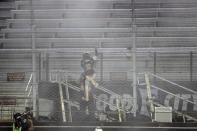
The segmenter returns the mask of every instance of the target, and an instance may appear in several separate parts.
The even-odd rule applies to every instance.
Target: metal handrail
[[[28,90],[30,82],[31,82],[33,76],[32,72],[30,76],[30,77],[25,90],[26,92]]]
[[[160,88],[153,85],[150,86],[152,87],[166,93],[176,97],[182,100],[197,106],[197,103],[195,103],[189,100],[185,99],[184,98],[172,93]]]
[[[33,86],[30,86],[30,89],[29,89],[29,86],[31,82],[33,77],[33,73],[31,73],[28,83],[28,82],[25,90],[26,93],[28,91],[28,93],[27,93],[27,97],[29,97],[33,88]],[[27,106],[28,99],[25,99],[25,106]],[[29,89],[29,90],[28,90]]]
[[[154,77],[158,78],[169,83],[179,87],[183,89],[193,93],[196,94],[197,94],[197,92],[193,90],[187,88],[183,86],[168,80],[157,75],[150,73],[148,73]]]
[[[50,76],[50,81],[54,82],[58,82],[58,79],[57,81],[58,77],[58,75],[57,77],[58,73],[63,73],[64,75],[65,73],[64,78],[67,78],[68,74],[74,74],[72,72],[66,71],[56,70],[58,71],[53,71],[49,74],[51,75],[51,73],[56,73],[55,76],[56,77],[55,80],[52,80],[52,76]],[[103,87],[99,85],[98,87],[94,87],[97,89],[107,93],[111,95],[117,96],[118,98],[122,98],[122,96],[114,92]]]
[[[186,99],[180,96],[170,92],[166,90],[160,88],[154,85],[150,85],[150,87],[151,87],[166,93],[178,98],[184,101],[192,104],[196,106],[197,106],[197,103],[194,102]],[[146,73],[148,74],[159,79],[167,82],[171,84],[179,87],[180,88],[193,93],[196,94],[197,92],[187,88],[176,83],[170,81],[157,75],[150,73]],[[173,112],[174,112],[183,116],[184,117],[186,117],[190,119],[191,120],[197,121],[197,119],[189,115],[185,114],[182,113],[174,109],[173,108]],[[164,107],[164,105],[157,103],[153,101],[153,103],[154,105]]]
[[[78,92],[80,92],[80,88],[69,83],[68,82],[68,75],[72,75],[73,73],[66,71],[61,71],[60,70],[56,71],[50,72],[50,81],[53,82],[57,82],[57,83],[65,85],[65,86],[74,90]],[[118,110],[119,118],[120,123],[122,120],[121,116],[121,112],[126,113],[134,113],[134,110],[128,111],[126,111],[120,107],[119,99],[123,98],[122,97],[121,95],[117,94],[116,93],[101,86],[95,81],[91,80],[93,81],[91,81],[95,88],[111,95],[113,95],[117,97],[116,100],[117,101],[116,105],[111,104],[103,100],[98,99],[94,94],[93,98],[95,99],[103,102],[106,104],[116,108]],[[70,107],[71,102],[70,104],[69,99],[67,99],[67,103],[69,104]],[[54,76],[56,77],[52,77],[52,74],[56,75]],[[70,116],[72,122],[72,115],[71,117]],[[65,99],[64,102],[66,102]],[[63,117],[64,119],[64,114]]]
[[[118,109],[116,105],[111,104],[105,101],[100,99],[94,95],[94,99],[98,100],[108,105],[115,107],[117,109]],[[80,92],[80,88],[69,83],[68,82],[68,87],[76,91]],[[128,113],[128,111],[126,111],[121,108],[119,108],[120,110],[126,113]],[[64,85],[66,85],[66,83],[61,83]],[[133,111],[130,112],[133,113]]]

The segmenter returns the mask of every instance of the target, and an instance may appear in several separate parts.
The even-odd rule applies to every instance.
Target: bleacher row
[[[32,48],[32,31],[35,38],[36,49],[43,48],[78,48],[85,48],[84,51],[88,48],[125,48],[132,47],[133,42],[132,33],[132,17],[135,17],[136,29],[136,39],[135,41],[138,48],[157,47],[196,47],[197,33],[197,0],[191,0],[135,0],[134,7],[133,6],[133,0],[31,0],[16,0],[14,6],[16,8],[10,11],[10,17],[6,23],[7,28],[1,30],[2,36],[0,40],[1,44],[1,48],[21,49]],[[181,78],[177,80],[190,79],[191,70],[188,62],[193,59],[193,70],[194,72],[197,68],[195,61],[195,53],[193,58],[190,58],[190,54],[168,54],[167,55],[158,53],[156,60],[158,63],[155,68],[162,75],[172,78],[181,76]],[[15,71],[15,67],[19,71],[25,71],[30,72],[32,69],[31,64],[31,54],[18,54],[13,55],[9,54],[2,54],[1,57],[6,63],[2,65],[2,71],[8,70],[11,71]],[[70,62],[72,57],[72,67],[69,63],[57,64],[65,60],[69,54],[64,52],[62,55],[54,54],[50,56],[49,69],[69,69],[72,71],[82,72],[78,62],[81,58],[81,54],[76,52],[68,59]],[[105,69],[112,71],[127,71],[131,69],[130,67],[125,67],[128,62],[124,54],[115,55],[110,53],[104,56]],[[139,64],[138,71],[153,71],[153,65],[154,61],[153,54],[148,58],[146,54],[138,58]],[[126,63],[124,67],[117,65],[113,69],[111,66],[112,64],[107,60],[111,59],[123,60],[122,63]],[[43,53],[39,59],[44,62],[47,59]],[[174,64],[169,64],[169,59],[176,58],[176,60],[173,59]],[[175,70],[174,66],[178,64],[182,66]],[[35,24],[35,29],[32,30],[32,24]],[[135,8],[134,15],[132,13],[133,11],[131,8]],[[16,67],[11,63],[13,60]],[[97,66],[99,71],[99,63]],[[197,78],[193,72],[194,77]]]
[[[197,37],[197,14],[195,13],[197,10],[197,2],[194,0],[183,0],[179,1],[175,0],[168,1],[149,0],[151,1],[141,0],[135,0],[135,10],[134,16],[132,16],[132,1],[130,0],[85,0],[82,1],[78,0],[32,0],[15,1],[15,10],[11,10],[11,19],[7,19],[7,28],[2,30],[3,37],[0,41],[4,43],[4,48],[17,48],[20,42],[20,48],[24,46],[26,48],[31,46],[31,32],[35,32],[36,38],[36,44],[38,48],[42,47],[49,48],[51,43],[54,44],[53,48],[62,46],[63,47],[85,47],[84,42],[93,43],[91,47],[90,44],[86,44],[91,48],[99,47],[101,41],[106,48],[114,47],[113,43],[116,42],[119,48],[126,48],[131,46],[131,40],[129,40],[132,35],[132,18],[130,17],[135,17],[137,27],[136,36],[136,44],[140,47],[166,47],[170,46],[173,47],[186,46],[190,47],[195,46]],[[32,22],[35,26],[35,31],[31,30]],[[13,44],[14,41],[17,44]]]

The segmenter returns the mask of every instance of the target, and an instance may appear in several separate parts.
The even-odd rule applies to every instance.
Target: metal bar
[[[80,92],[80,88],[72,85],[68,83],[68,87],[78,92]],[[109,103],[100,99],[97,98],[99,97],[94,96],[94,98],[105,103],[106,104],[112,106],[116,108],[117,106]],[[101,89],[103,92],[103,88],[105,90],[104,88],[100,87],[101,88],[97,87],[97,89]],[[122,111],[126,113],[123,109],[120,108],[120,111]],[[116,98],[122,98],[120,96]],[[64,85],[65,85],[65,83],[61,83]],[[110,94],[108,91],[105,93],[109,93]],[[114,94],[113,93],[113,95],[114,95]]]
[[[132,24],[131,26],[133,27],[132,36],[132,45],[130,46],[134,47],[132,49],[132,61],[133,77],[133,98],[134,110],[134,114],[133,112],[134,117],[136,117],[137,107],[137,91],[136,87],[137,89],[136,81],[137,83],[136,74],[136,28],[137,28],[135,24],[136,24],[135,11],[135,0],[132,0],[131,5],[132,3],[132,16],[131,21],[132,19]]]
[[[132,33],[133,28],[131,26],[130,28],[126,27],[127,28],[36,28],[35,32],[43,33],[54,32],[70,32],[68,33],[75,32],[99,32],[101,33],[106,32],[110,33],[119,32],[125,32]],[[162,32],[167,32],[167,31],[171,32],[175,31],[180,32],[180,31],[185,32],[193,31],[197,31],[197,27],[165,27],[167,28],[159,27],[138,27],[137,31],[139,32],[143,32],[147,33],[150,32],[154,32],[156,33],[157,31]],[[5,29],[2,29],[1,32],[4,33],[27,33],[32,32],[32,30],[28,28],[29,29],[16,29],[9,28]],[[45,22],[49,21],[53,22],[59,22],[57,21],[63,22],[67,20],[63,19],[36,19],[35,21]],[[19,19],[12,22],[17,22],[21,23],[29,20],[27,19]],[[106,18],[107,21],[108,19],[113,21],[114,19],[115,18]],[[127,20],[125,19],[119,19],[121,20]],[[94,20],[97,21],[97,20],[98,19]],[[119,20],[117,19],[115,19],[115,20]],[[129,20],[128,17],[127,19]],[[73,20],[75,20],[74,18]]]
[[[147,90],[147,95],[149,100],[150,108],[150,113],[152,121],[153,123],[154,119],[153,117],[154,109],[154,105],[153,104],[151,91],[150,87],[150,83],[149,78],[147,73],[145,73],[145,78]]]
[[[33,74],[31,72],[30,78],[26,87],[25,91],[27,91],[30,83],[32,79]]]
[[[162,80],[172,84],[181,88],[190,92],[193,92],[191,93],[197,94],[197,92],[193,90],[187,88],[176,83],[170,81],[157,75],[155,75],[151,73],[148,73],[151,75]]]
[[[132,22],[130,18],[66,18],[64,19],[35,19],[35,22],[38,23],[57,23],[55,24],[70,22],[74,22],[76,23],[87,22],[85,21],[90,22],[97,22],[95,23],[102,22],[103,24],[103,21],[106,25],[106,22]],[[30,19],[8,19],[7,21],[11,23],[29,23],[31,22]],[[142,21],[144,20],[148,22],[152,22],[156,19],[154,18],[137,18],[138,21]]]
[[[39,53],[39,59],[38,57],[39,61],[38,59],[39,63],[38,61],[39,68],[38,66],[39,70],[38,68],[39,73],[38,77],[39,76],[38,82],[40,82],[42,79],[42,72],[43,74],[42,70],[43,72],[42,67],[43,67],[42,63],[43,65],[42,60],[42,53]]]
[[[50,2],[60,2],[61,4],[61,2],[65,3],[66,1],[66,3],[71,2],[82,2],[81,0],[41,0],[37,1],[39,0],[34,0],[34,3],[39,2],[40,4],[40,2],[44,4],[46,4]],[[94,2],[121,2],[118,0],[94,0]],[[16,1],[16,3],[22,5],[29,4],[29,1]],[[129,3],[132,1],[128,0],[122,0],[121,3]],[[92,0],[83,0],[83,2],[87,2],[92,2]]]
[[[72,122],[72,111],[70,101],[70,96],[68,88],[68,80],[66,78],[66,83],[64,84],[66,84],[65,88],[66,92],[66,98],[68,102],[67,104],[68,104],[69,117],[69,121]]]
[[[37,90],[38,92],[37,87],[37,80],[36,65],[36,53],[32,53],[32,72],[33,76],[32,74],[33,80],[33,85],[32,83],[33,87],[33,109],[35,113],[34,112],[34,117],[37,118],[38,118],[38,114],[36,113],[38,113],[38,109],[37,96]],[[32,43],[31,41],[32,45],[32,50],[35,49],[36,45],[35,47],[35,33],[32,33]],[[36,29],[34,28],[36,27],[32,27],[32,30]]]
[[[38,33],[42,33],[57,32],[64,32],[68,33],[79,32],[91,32],[95,33],[96,32],[101,33],[105,32],[109,33],[122,32],[126,33],[124,32],[130,32],[133,30],[130,28],[36,28],[35,32]],[[4,33],[29,33],[33,31],[30,29],[2,29],[1,32]]]
[[[78,92],[80,92],[80,88],[72,85],[68,83],[68,87]],[[65,85],[67,84],[63,83],[61,84]]]
[[[99,24],[97,23],[106,24],[110,22],[113,23],[132,23],[132,20],[128,18],[112,18],[106,17],[108,18],[69,18],[61,19],[63,18],[55,19],[51,19],[47,18],[43,19],[35,19],[35,23],[39,25],[39,23],[46,23],[44,24],[51,23],[59,24],[71,22],[78,23],[85,22],[94,23],[92,22]],[[173,23],[172,22],[182,21],[183,27],[186,24],[196,24],[196,22],[197,18],[187,18],[177,17],[173,17],[161,18],[163,17],[158,18],[158,19],[154,17],[149,17],[151,18],[136,18],[137,23],[136,23],[137,25],[148,24],[154,24],[155,22],[156,21],[169,22]],[[8,19],[8,22],[12,24],[17,23],[25,24],[29,24],[30,23],[30,19]],[[50,15],[58,15],[58,12],[56,13],[53,12],[53,14],[51,13]],[[94,14],[97,15],[97,13]],[[194,27],[193,31],[195,29]],[[29,25],[24,25],[27,26]],[[128,13],[129,15],[129,12]],[[180,25],[180,22],[179,23]]]
[[[118,129],[116,128],[127,129],[180,129],[197,130],[197,127],[174,127],[170,126],[172,127],[168,126],[164,127],[160,126],[100,126],[98,127],[106,129],[109,128]],[[99,126],[97,124],[97,126],[33,126],[36,128],[94,128],[94,129]],[[10,126],[0,126],[0,128],[3,127],[1,128],[5,127],[4,128],[12,127]]]
[[[193,81],[193,52],[190,52],[190,81]]]
[[[103,87],[99,85],[97,88],[95,85],[94,89],[95,88],[102,91],[111,95],[117,96],[119,98],[123,97],[118,94],[114,93],[114,92]],[[75,86],[68,83],[69,88],[70,88],[76,91],[80,92],[80,88]],[[61,83],[64,84],[65,86],[65,83]]]
[[[167,91],[153,85],[150,86],[152,87],[166,93],[176,97],[182,100],[197,106],[197,103],[195,103],[189,100],[185,99],[184,98],[179,96]]]
[[[103,62],[103,53],[100,53],[100,80],[102,83],[103,79],[103,69],[104,71]]]
[[[36,118],[34,119],[38,119],[39,112],[37,111],[39,111],[38,102],[38,91],[37,80],[36,65],[36,53],[32,53],[32,74],[33,80],[32,78],[33,84],[32,83],[33,95],[32,94],[33,101],[33,113],[34,111],[33,116]],[[30,13],[31,21],[30,21],[31,23],[30,24],[32,32],[31,35],[31,48],[34,49],[36,48],[35,35],[35,28],[36,26],[34,24],[34,11],[32,5],[32,0],[30,0],[30,11],[29,9]]]
[[[29,91],[28,96],[29,97],[32,90],[33,86],[31,86]]]
[[[72,108],[72,106],[78,108],[76,109],[80,110],[80,104],[78,102],[69,100],[68,102],[65,98],[64,101],[64,102],[68,104],[69,102],[71,106]]]
[[[66,122],[66,115],[65,111],[64,100],[63,95],[61,82],[57,83],[59,84],[59,90],[60,98],[62,113],[61,111],[62,115],[63,122]]]
[[[137,52],[140,53],[149,53],[153,52],[164,53],[187,53],[192,51],[193,52],[197,52],[197,47],[163,47],[159,48],[155,47],[156,48],[137,48]]]
[[[31,92],[33,88],[33,86],[31,86],[29,91],[27,97],[30,97]],[[28,99],[26,99],[25,102],[25,108],[27,105]]]
[[[35,13],[41,12],[44,13],[44,12],[48,13],[52,12],[56,12],[60,13],[65,12],[73,12],[71,13],[76,12],[111,12],[115,13],[113,12],[118,12],[118,13],[122,11],[125,12],[125,11],[128,12],[132,10],[133,9],[47,9],[43,10],[35,10],[34,9]],[[31,12],[31,10],[12,10],[10,11],[15,14],[19,13],[22,14],[26,14]]]
[[[115,44],[118,43],[118,44],[123,43],[128,43],[128,44],[133,42],[133,37],[125,37],[107,38],[100,37],[96,38],[89,38],[85,37],[87,38],[35,38],[36,43],[44,43],[42,42],[48,43],[52,43],[58,42],[62,43],[66,42],[75,43],[73,42],[78,43],[86,42],[90,43],[92,42],[99,43],[103,43],[107,42]],[[183,41],[186,42],[193,42],[197,41],[197,37],[136,37],[136,43],[148,42],[152,41],[159,42],[172,42],[183,43]],[[17,43],[15,42],[25,43],[23,42],[29,43],[31,40],[31,38],[11,38],[7,39],[0,39],[0,42],[8,43],[9,41],[10,43],[14,42]],[[172,48],[169,52],[174,48],[181,49],[179,50],[186,48],[194,48],[189,46],[187,47],[172,47]],[[161,49],[159,47],[157,48],[161,50],[162,49],[165,51],[165,48],[170,48],[163,45],[159,45],[162,47]],[[154,50],[157,46],[155,47],[151,48],[147,48]],[[141,48],[145,50],[147,49],[145,48]],[[190,52],[193,51],[192,49]],[[196,46],[193,47],[196,48]],[[156,52],[158,51],[153,51]]]
[[[66,12],[90,12],[88,11],[95,12],[113,12],[111,13],[118,12],[128,12],[133,10],[131,9],[102,9],[98,8],[92,9],[81,9],[75,8],[77,9],[41,9],[35,10],[35,13],[42,12],[42,13],[45,12],[45,13],[52,12],[61,12],[59,13]],[[153,13],[157,11],[160,13],[160,12],[164,13],[168,13],[175,12],[175,14],[178,10],[180,12],[182,11],[184,13],[195,12],[197,9],[196,7],[193,7],[189,8],[138,8],[134,10],[138,13],[144,12]],[[12,13],[21,13],[25,14],[31,11],[32,10],[28,10],[24,9],[26,10],[12,10]]]
[[[19,49],[0,49],[0,52],[10,52],[27,53],[40,53],[38,52],[52,53],[56,52],[57,53],[82,53],[86,51],[90,52],[94,52],[95,49],[93,48],[52,48],[28,49],[21,49],[17,48]],[[163,47],[159,48],[155,47],[157,48],[136,48],[136,53],[149,53],[153,52],[168,53],[187,53],[192,51],[193,52],[197,52],[197,47]],[[125,48],[98,48],[98,52],[106,53],[126,53],[127,49]]]
[[[118,111],[119,121],[120,122],[122,122],[122,120],[120,108],[120,102],[119,98],[116,98],[116,106]]]
[[[46,75],[45,73],[46,77],[46,81],[49,81],[49,52],[44,53],[47,55],[45,55],[46,59],[45,65],[45,69]],[[57,79],[56,78],[56,80],[57,80]]]
[[[65,3],[70,2],[81,2],[81,0],[35,0],[32,2],[42,2],[47,4],[49,2],[67,2]],[[113,2],[118,3],[116,2],[125,3],[129,3],[127,4],[131,3],[131,0],[120,0],[122,1],[118,0],[94,0],[94,2]],[[142,0],[138,1],[138,0],[136,2],[136,4],[140,4],[144,3],[147,4],[151,4],[158,3],[158,0]],[[179,3],[184,4],[192,4],[196,3],[196,0],[187,0],[187,2],[184,1],[186,0],[179,0],[178,3],[181,4]],[[163,0],[159,3],[166,4],[164,3],[169,4],[177,4],[177,0],[167,0],[163,1]],[[29,4],[29,1],[15,1],[19,4]],[[92,2],[92,0],[83,0],[83,2]]]
[[[94,96],[94,100],[95,99],[104,103],[117,109],[118,109],[117,106],[118,105],[115,105],[111,104],[106,101],[99,99],[97,98],[99,97]],[[125,113],[129,113],[127,112],[121,108],[119,108],[119,110]]]
[[[68,87],[76,91],[80,92],[80,88],[72,85],[68,83]],[[94,96],[94,99],[104,102],[106,104],[114,107],[116,108],[118,107],[105,101],[100,99],[97,98],[99,97]],[[122,111],[126,113],[123,109],[119,108],[121,112]],[[63,83],[64,85],[66,84],[64,83]]]
[[[123,97],[118,94],[114,93],[114,92],[103,87],[99,85],[100,86],[96,87],[95,88],[107,93],[111,95],[117,96],[119,98]]]
[[[154,61],[153,59],[154,66],[153,64],[154,68],[154,71],[153,71],[155,75],[157,71],[157,54],[158,53],[154,52]]]
[[[132,32],[132,27],[128,27],[126,28],[88,28],[90,29],[86,28],[38,28],[37,27],[36,32]],[[186,32],[197,31],[197,27],[138,27],[137,30],[137,32],[158,32],[156,31],[163,32],[168,32],[166,31],[172,32],[176,31],[177,32]],[[5,29],[3,29],[0,31],[4,33],[25,32],[31,32],[31,29],[16,29],[9,28]],[[27,20],[28,22],[28,19],[17,19],[19,20],[12,19],[14,20],[10,19],[7,21],[16,22],[20,22],[20,23]],[[53,19],[53,21],[58,20],[60,19]],[[43,20],[44,22],[44,19],[40,19],[41,21]],[[48,21],[46,18],[46,22]],[[38,19],[37,19],[35,20],[40,20]]]
[[[109,29],[109,31],[124,31],[129,32],[127,31],[132,31],[132,27],[128,28],[90,28],[91,29],[83,28],[46,28],[48,29],[42,28],[37,28],[36,31],[39,32],[51,32],[62,31],[66,30],[67,32],[86,31],[94,31],[92,30],[101,31],[107,31]],[[137,32],[150,32],[157,31],[161,32],[172,31],[176,31],[178,32],[183,31],[181,32],[187,31],[185,32],[197,31],[197,27],[138,27],[137,30]],[[31,32],[30,29],[12,29],[8,28],[6,29],[2,29],[2,32],[18,32],[22,31],[27,32]],[[28,22],[31,20],[29,19],[9,19],[6,21],[18,23]],[[61,21],[65,21],[65,19],[35,19],[35,21],[45,22],[50,21],[55,21],[53,22]],[[77,19],[72,19],[75,20],[79,20]],[[71,18],[70,20],[72,20]],[[120,20],[122,20],[121,18]]]

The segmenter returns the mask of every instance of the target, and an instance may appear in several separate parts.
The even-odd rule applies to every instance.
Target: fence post
[[[154,109],[152,98],[150,86],[150,83],[149,78],[147,73],[145,73],[145,79],[146,83],[147,87],[146,85],[147,89],[147,93],[150,106],[150,114],[152,119],[152,123],[154,121],[153,117]]]
[[[62,112],[62,116],[63,122],[66,122],[66,115],[64,103],[63,93],[62,89],[61,78],[60,72],[59,71],[59,76],[58,81],[59,89],[60,99]]]
[[[72,113],[71,104],[69,92],[68,87],[68,80],[66,76],[66,86],[65,84],[66,92],[66,98],[68,102],[69,118],[69,121],[72,122]]]
[[[119,98],[116,98],[116,104],[118,111],[119,118],[119,122],[122,122],[122,120],[120,108],[120,102]]]

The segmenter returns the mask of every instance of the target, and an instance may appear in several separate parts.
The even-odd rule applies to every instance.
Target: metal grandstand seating
[[[146,47],[154,48],[157,47],[192,47],[181,49],[189,52],[193,50],[191,48],[196,46],[197,36],[197,17],[196,19],[197,4],[196,0],[148,0],[136,0],[135,6],[135,10],[133,10],[131,0],[94,0],[94,3],[91,3],[91,0],[84,0],[84,4],[78,3],[79,0],[23,0],[17,1],[10,8],[15,8],[10,13],[1,11],[0,17],[7,18],[11,16],[7,21],[6,29],[1,30],[2,36],[0,42],[4,44],[5,49],[32,49],[32,32],[35,36],[36,49],[40,49],[44,48],[49,49],[61,48],[65,49],[70,48],[84,48],[84,52],[88,48],[128,48],[132,47],[133,38],[132,37],[132,25],[134,21],[132,18],[134,18],[137,26],[136,31],[136,46],[144,49],[140,52],[147,51]],[[27,64],[23,67],[19,69],[32,71],[32,63],[26,59]],[[26,62],[22,62],[15,65],[16,67],[9,67],[9,69],[14,68],[18,68]],[[80,70],[77,66],[77,70],[73,66],[70,67],[71,71],[76,71],[80,72]],[[186,79],[185,76],[189,76],[187,71],[182,73],[182,78]],[[6,63],[5,65],[2,65],[2,69],[7,69],[10,63]],[[178,76],[181,74],[172,71],[170,75]],[[157,51],[165,51],[171,48],[159,48]],[[24,56],[16,56],[14,59],[24,59]],[[157,52],[156,49],[150,49],[150,52]],[[110,69],[117,72],[116,67]],[[168,75],[164,70],[162,75]],[[179,56],[180,61],[182,61],[182,56]],[[36,25],[34,29],[32,29],[32,25]],[[127,67],[129,71],[131,67]],[[143,65],[148,66],[148,65],[143,63]],[[171,49],[173,53],[174,48]],[[80,59],[78,55],[77,60]],[[144,57],[140,59],[145,59]],[[129,63],[127,59],[127,64]]]

